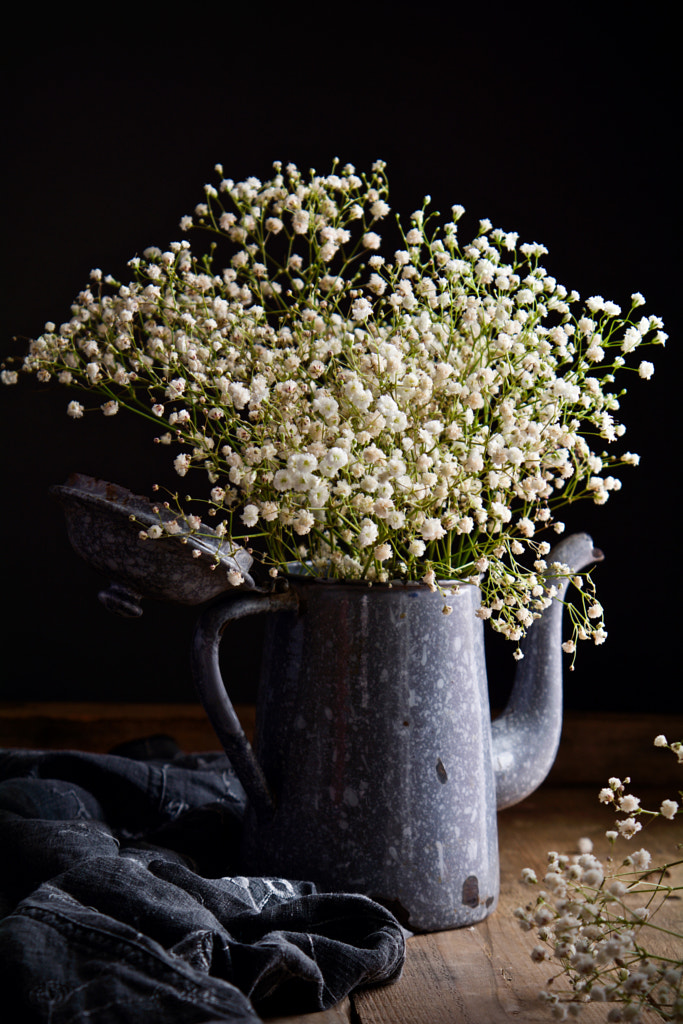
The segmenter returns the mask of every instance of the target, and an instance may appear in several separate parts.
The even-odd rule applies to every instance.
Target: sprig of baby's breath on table
[[[398,220],[400,248],[382,256],[382,231],[390,212],[385,165],[379,160],[366,175],[347,165],[324,176],[275,163],[273,179],[233,182],[217,165],[218,183],[206,186],[204,200],[179,225],[212,239],[208,252],[196,255],[185,238],[131,259],[132,280],[125,284],[95,269],[60,328],[49,322],[22,364],[25,371],[81,390],[66,409],[76,419],[98,406],[107,417],[127,409],[159,425],[157,444],[168,449],[179,477],[201,469],[212,483],[207,513],[231,543],[262,538],[263,560],[273,575],[297,559],[318,575],[367,581],[480,582],[483,598],[480,616],[516,642],[557,592],[558,581],[569,574],[581,589],[572,609],[572,634],[564,649],[573,654],[578,638],[601,643],[607,634],[590,576],[547,561],[551,536],[563,533],[561,509],[582,498],[601,505],[622,485],[614,471],[639,462],[636,454],[608,450],[625,432],[616,418],[623,389],[614,387],[616,373],[649,379],[654,369],[639,351],[666,340],[658,317],[638,315],[645,299],[636,292],[625,315],[615,303],[594,295],[583,304],[542,266],[547,249],[482,221],[471,242],[459,241],[460,206],[445,220],[431,210],[430,197],[405,221]],[[1,379],[14,384],[18,373],[6,366]],[[173,529],[165,516],[160,536]]]
[[[642,848],[621,859],[616,856],[616,843],[633,838],[642,828],[640,818],[674,820],[681,812],[678,800],[664,799],[657,811],[641,807],[641,799],[625,791],[631,779],[612,778],[599,794],[599,801],[611,805],[619,816],[616,829],[606,831],[611,853],[600,861],[594,854],[591,839],[579,839],[579,854],[569,856],[550,851],[543,886],[535,901],[514,910],[522,929],[536,932],[539,942],[531,951],[532,960],[556,966],[558,970],[540,996],[549,1006],[552,1018],[559,1020],[580,1016],[581,1007],[590,1002],[611,1004],[605,1018],[608,1022],[640,1022],[644,1011],[654,1008],[665,1021],[683,1022],[683,928],[666,928],[654,917],[667,900],[679,897],[683,887],[670,883],[670,871],[683,863],[680,859],[654,866],[650,852]],[[652,943],[660,935],[672,940],[679,953],[673,956],[657,952]],[[655,739],[655,746],[669,748],[683,763],[683,743],[669,743],[662,734]],[[540,884],[535,871],[525,867],[521,879],[533,887]],[[555,982],[564,980],[570,988],[559,989]]]

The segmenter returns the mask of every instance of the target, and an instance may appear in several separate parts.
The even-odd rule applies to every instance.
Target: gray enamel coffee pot
[[[561,593],[529,631],[509,704],[502,715],[491,724],[484,655],[483,622],[475,615],[481,597],[477,587],[465,585],[449,600],[453,613],[443,615],[444,597],[418,585],[373,586],[290,576],[286,593],[230,597],[200,615],[193,650],[194,677],[203,705],[250,799],[244,834],[244,863],[249,872],[317,881],[323,889],[361,891],[392,909],[400,921],[413,931],[432,931],[468,925],[483,919],[496,907],[499,885],[496,811],[522,800],[543,782],[557,754],[562,722],[561,618],[566,580],[557,581]],[[255,750],[248,745],[226,693],[217,657],[224,627],[246,616],[268,612],[257,709]],[[602,557],[586,534],[571,536],[556,547],[548,559],[568,563],[574,571]]]
[[[188,604],[216,601],[200,613],[193,644],[193,673],[200,699],[248,797],[243,846],[243,873],[316,881],[324,889],[361,891],[386,905],[412,931],[433,931],[478,923],[496,907],[499,887],[496,811],[525,799],[544,780],[556,756],[562,721],[561,619],[566,579],[556,581],[559,596],[529,630],[508,707],[491,724],[478,589],[466,584],[449,600],[453,614],[443,615],[444,598],[421,585],[372,586],[290,575],[284,593],[260,592],[249,574],[252,559],[242,548],[229,551],[210,532],[156,541],[140,541],[139,532],[166,515],[124,488],[76,475],[54,490],[65,509],[70,540],[80,555],[115,581],[100,597],[107,607],[126,615],[139,615],[142,595]],[[255,749],[248,743],[226,691],[219,664],[219,649],[224,629],[248,615],[268,614],[258,698]],[[564,539],[547,557],[578,570],[603,556],[584,533]],[[245,582],[238,592],[228,584],[226,570],[240,571]],[[224,662],[237,631],[228,630]]]

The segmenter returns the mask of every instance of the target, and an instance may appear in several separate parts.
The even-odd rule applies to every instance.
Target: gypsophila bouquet
[[[159,424],[158,445],[168,446],[178,475],[204,470],[211,484],[208,512],[227,542],[256,543],[272,576],[297,559],[318,575],[368,581],[479,582],[484,596],[479,615],[516,642],[557,592],[548,579],[570,574],[569,567],[545,561],[551,545],[540,535],[563,532],[559,509],[583,497],[601,505],[621,484],[612,469],[639,462],[637,454],[606,451],[625,431],[614,417],[620,403],[613,376],[635,354],[632,374],[648,379],[654,367],[639,356],[644,344],[665,342],[660,319],[635,315],[644,298],[634,293],[626,317],[616,304],[595,295],[583,305],[540,265],[546,249],[481,221],[473,242],[458,242],[459,206],[443,225],[426,200],[399,229],[402,247],[382,256],[381,226],[390,211],[384,162],[377,162],[368,175],[336,164],[326,177],[275,164],[271,181],[226,179],[219,164],[217,186],[205,185],[205,200],[180,222],[181,229],[208,232],[216,238],[207,255],[195,255],[186,239],[130,260],[134,280],[124,284],[95,270],[60,328],[49,322],[23,362],[23,370],[81,390],[66,411],[76,419],[99,407],[106,417],[128,409]],[[570,607],[574,632],[564,649],[573,652],[577,638],[605,639],[603,616],[588,576],[577,576],[579,603]],[[167,516],[145,534],[150,540],[171,533],[178,523]],[[183,526],[201,530],[201,516],[192,515]],[[17,371],[4,369],[1,379],[14,384]]]
[[[643,808],[639,798],[625,791],[631,779],[612,778],[599,794],[600,801],[611,805],[620,816],[615,828],[605,833],[613,852],[602,862],[594,855],[592,842],[586,838],[579,840],[579,855],[568,856],[549,852],[547,872],[536,901],[514,911],[523,930],[536,931],[539,942],[530,952],[534,962],[547,962],[559,969],[539,996],[550,1005],[552,1018],[560,1020],[580,1016],[581,1005],[598,1002],[611,1004],[606,1021],[640,1023],[644,1010],[655,1009],[665,1021],[683,1022],[683,928],[666,927],[654,918],[668,900],[680,898],[683,886],[670,883],[670,871],[683,863],[680,859],[655,867],[649,852],[641,848],[617,863],[614,854],[617,841],[634,837],[642,828],[641,818],[674,820],[681,811],[678,801],[665,798],[657,812]],[[662,734],[654,740],[656,746],[670,748],[683,764],[683,743],[669,743]],[[539,885],[535,871],[525,868],[521,879],[531,886]],[[567,981],[570,988],[556,992],[558,978]]]

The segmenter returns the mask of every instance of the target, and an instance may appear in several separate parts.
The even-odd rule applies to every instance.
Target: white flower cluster
[[[650,853],[645,848],[634,852],[616,868],[611,857],[602,862],[593,853],[591,839],[580,839],[578,854],[570,856],[549,852],[547,870],[537,900],[513,911],[524,931],[536,931],[539,942],[530,952],[535,962],[557,962],[572,989],[568,992],[543,990],[540,997],[551,1005],[552,1016],[559,1020],[579,1016],[581,1004],[590,1002],[611,1003],[607,1021],[641,1022],[645,1011],[655,1009],[665,1021],[683,1021],[683,960],[647,950],[648,939],[660,929],[651,921],[665,900],[678,897],[681,888],[666,882],[672,864],[653,867]],[[624,793],[624,783],[614,777],[598,796],[601,802],[615,804],[616,810],[672,819],[678,814],[678,802],[665,799],[658,812],[644,811],[638,798]],[[613,845],[619,835],[629,840],[641,826],[632,818],[620,820],[618,830],[605,833]],[[535,870],[524,868],[521,880],[530,886],[539,884]],[[668,747],[680,756],[682,744],[668,744],[664,736],[658,736],[654,745]],[[668,937],[682,944],[683,935],[667,930]]]
[[[221,515],[230,541],[264,536],[268,564],[278,568],[303,557],[316,572],[343,578],[420,580],[433,570],[439,580],[469,581],[484,573],[482,616],[516,642],[553,596],[545,582],[549,549],[538,533],[565,529],[556,511],[581,497],[602,505],[622,485],[612,469],[639,461],[635,454],[609,455],[605,447],[623,435],[613,374],[643,344],[665,342],[659,318],[634,315],[644,300],[636,293],[625,318],[616,304],[595,295],[583,305],[539,263],[546,249],[480,222],[478,235],[468,244],[458,243],[459,206],[445,225],[433,227],[427,199],[400,231],[393,256],[381,256],[383,223],[390,210],[384,164],[378,161],[370,174],[358,174],[350,164],[325,176],[275,164],[272,180],[220,178],[181,227],[205,229],[228,250],[221,269],[183,240],[131,260],[135,280],[123,285],[97,271],[73,304],[71,319],[32,342],[23,369],[100,396],[105,416],[125,407],[166,426],[157,442],[178,447],[172,462],[181,478],[196,466],[206,471],[213,486],[210,513]],[[576,620],[573,638],[605,639],[601,608],[591,599]],[[73,400],[66,411],[81,419],[86,407]],[[631,371],[648,379],[652,364],[642,362]],[[12,384],[17,374],[5,369],[3,379]]]
[[[636,816],[654,817],[658,816],[671,820],[678,814],[679,808],[678,802],[670,799],[664,799],[661,803],[658,811],[649,811],[641,806],[640,798],[625,792],[625,788],[630,782],[630,777],[623,780],[616,777],[608,779],[608,786],[601,789],[598,796],[601,803],[610,804],[617,813],[623,813],[631,816],[617,821],[617,832],[607,833],[610,840],[618,834],[629,839],[642,829],[642,824],[636,820]],[[660,735],[655,740],[655,745],[667,747],[677,754],[679,762],[683,761],[683,747],[681,743],[668,744],[664,736]]]

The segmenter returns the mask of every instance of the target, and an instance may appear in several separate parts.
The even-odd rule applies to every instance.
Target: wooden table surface
[[[269,1024],[502,1024],[513,1021],[522,1024],[552,1020],[549,1008],[538,1000],[538,992],[555,971],[549,963],[537,964],[529,959],[536,933],[521,931],[512,911],[535,897],[535,890],[520,883],[521,869],[529,866],[543,877],[548,850],[575,854],[579,837],[591,837],[597,857],[607,856],[606,829],[613,828],[614,814],[597,800],[597,792],[612,774],[632,774],[632,789],[646,807],[658,807],[662,798],[676,798],[683,772],[670,752],[653,750],[652,738],[664,730],[671,738],[683,738],[683,720],[653,716],[585,716],[584,720],[569,717],[559,758],[549,781],[522,803],[499,814],[501,865],[501,897],[497,911],[477,926],[409,938],[403,976],[393,984],[358,992],[324,1013],[269,1019]],[[217,745],[200,711],[181,706],[113,705],[4,705],[0,705],[0,745],[90,749],[107,749],[130,736],[165,730],[175,736],[183,749],[212,749]],[[683,822],[680,817],[675,822],[659,821],[645,828],[629,843],[620,841],[621,856],[645,846],[657,864],[677,859],[676,843],[683,843]],[[671,898],[656,918],[661,924],[683,932],[683,900]],[[592,1004],[582,1008],[580,1020],[587,1024],[606,1021],[608,1005]],[[663,935],[659,952],[683,960],[682,941]],[[673,871],[671,882],[683,886],[683,866]],[[661,1020],[652,1011],[643,1018],[644,1024]],[[249,724],[250,709],[243,709],[246,728]],[[566,785],[578,779],[583,785]]]

